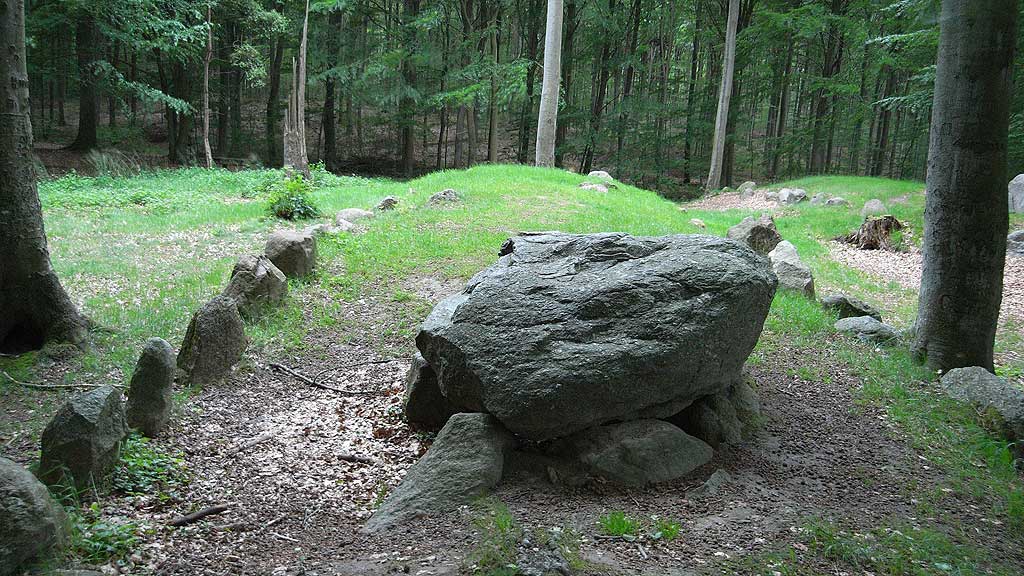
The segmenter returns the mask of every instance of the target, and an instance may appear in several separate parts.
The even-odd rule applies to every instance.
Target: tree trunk
[[[530,128],[532,124],[535,93],[535,80],[537,67],[536,62],[539,49],[540,15],[542,0],[529,0],[529,8],[526,43],[527,47],[527,70],[525,84],[526,98],[520,115],[519,138],[519,144],[517,158],[518,163],[525,164],[529,156]]]
[[[202,134],[204,155],[204,166],[209,169],[213,167],[213,157],[210,142],[210,119],[211,115],[210,111],[209,92],[210,63],[212,58],[213,48],[212,13],[212,7],[208,6],[206,19],[207,27],[207,40],[206,49],[204,57],[204,68],[202,102],[203,112]]]
[[[719,94],[718,111],[716,117],[716,125],[713,143],[711,164],[706,189],[713,190],[719,188],[721,184],[730,101],[732,93],[733,76],[735,61],[736,39],[739,11],[739,0],[730,0],[725,44],[723,60],[723,75]]]
[[[562,0],[548,0],[545,36],[543,83],[538,122],[535,163],[539,167],[555,167],[555,141],[557,126],[557,113],[560,82],[563,7]]]
[[[404,15],[404,46],[405,56],[402,60],[401,67],[405,93],[400,102],[399,111],[401,130],[402,160],[403,174],[407,177],[411,177],[415,167],[415,139],[414,132],[416,116],[415,101],[409,93],[414,89],[416,78],[416,70],[413,60],[413,56],[416,52],[416,35],[413,21],[418,17],[420,0],[403,0]]]
[[[686,119],[683,149],[683,183],[688,184],[691,180],[692,161],[691,148],[693,139],[694,107],[694,101],[699,70],[700,50],[701,14],[700,3],[696,3],[695,7],[694,28],[694,34],[691,49],[690,69],[686,103]],[[667,70],[665,74],[667,82]]]
[[[568,0],[565,10],[567,23],[564,32],[562,54],[562,85],[564,89],[566,109],[568,111],[572,110],[574,100],[572,89],[573,71],[575,44],[575,33],[577,25],[577,6],[575,0]],[[564,144],[567,138],[569,129],[569,118],[563,118],[561,122],[557,122],[555,148],[555,166],[563,167],[564,149]]]
[[[1001,302],[1008,227],[1007,175],[1008,130],[1018,6],[1017,0],[943,0],[929,150],[923,248],[924,261],[913,352],[931,368],[944,371],[959,367],[980,366],[993,371],[993,348]]]
[[[93,73],[93,65],[96,60],[97,29],[95,22],[90,15],[82,15],[78,20],[76,27],[76,56],[78,65],[79,81],[79,121],[76,139],[68,148],[76,150],[89,150],[97,147],[98,101],[96,95],[95,77]]]
[[[293,63],[292,85],[283,132],[283,165],[287,168],[292,168],[300,172],[308,179],[310,175],[308,161],[305,122],[306,60],[307,52],[309,4],[308,0],[306,4],[298,57]]]
[[[283,155],[277,129],[280,118],[280,93],[281,71],[283,62],[284,38],[280,36],[273,41],[272,58],[269,73],[269,92],[266,113],[265,135],[266,139],[266,157],[265,162],[270,166],[280,166],[283,160]],[[281,11],[281,6],[277,5],[274,10]]]
[[[4,107],[0,120],[0,179],[5,183],[0,188],[0,242],[3,252],[0,264],[0,353],[13,354],[40,348],[48,341],[67,341],[77,344],[84,342],[88,335],[88,321],[77,311],[51,267],[32,159],[32,134],[29,116],[29,101],[24,29],[24,5],[22,0],[2,0],[0,11],[4,16],[0,23],[0,44],[5,48],[0,54],[0,100]]]

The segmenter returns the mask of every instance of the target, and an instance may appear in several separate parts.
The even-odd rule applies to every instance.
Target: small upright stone
[[[805,190],[801,189],[782,188],[778,194],[778,201],[783,204],[793,205],[806,200],[807,194]]]
[[[784,240],[777,245],[768,255],[780,286],[784,288],[801,292],[812,299],[815,293],[813,275],[811,269],[800,259],[795,247],[789,242]]]
[[[1015,177],[1008,185],[1008,205],[1010,213],[1024,213],[1024,173]]]
[[[399,201],[396,197],[392,196],[387,196],[380,201],[376,206],[376,210],[381,211],[387,211],[395,209],[399,203]]]
[[[1010,233],[1007,238],[1007,253],[1024,256],[1024,230],[1017,230]]]
[[[231,278],[223,294],[235,300],[240,314],[245,317],[256,316],[264,307],[281,305],[287,293],[288,288],[286,276],[265,256],[248,255],[241,257],[231,273]]]
[[[453,189],[449,188],[436,193],[429,198],[428,203],[432,205],[438,205],[448,203],[458,202],[461,198],[458,192]]]
[[[860,316],[842,318],[835,323],[834,327],[837,331],[855,336],[861,341],[879,344],[885,344],[894,343],[900,336],[895,328],[870,316]]]
[[[186,384],[200,386],[219,383],[230,373],[232,368],[241,358],[247,343],[241,318],[233,299],[218,295],[195,313],[189,325],[177,359],[177,366],[183,373],[182,381]]]
[[[317,243],[314,235],[290,230],[280,230],[273,232],[269,237],[265,249],[265,256],[288,278],[301,278],[307,276],[312,272],[315,265],[317,254]]]
[[[769,191],[765,193],[765,200],[768,201],[779,202],[779,192],[775,191]]]
[[[20,574],[28,563],[43,559],[62,549],[67,540],[67,520],[65,512],[51,497],[47,489],[25,468],[16,462],[0,457],[0,575]]]
[[[172,406],[172,388],[175,369],[175,357],[171,345],[161,338],[149,338],[141,354],[132,377],[126,405],[126,415],[129,426],[138,430],[148,437],[155,437],[166,426],[170,418]]]
[[[841,197],[833,197],[825,200],[825,206],[831,207],[840,206],[848,206],[849,202]]]
[[[752,217],[746,217],[738,224],[730,228],[727,232],[727,237],[744,243],[759,254],[766,255],[781,242],[782,238],[777,231],[773,218],[768,214],[762,214],[757,220]]]
[[[746,197],[757,187],[756,183],[752,181],[747,181],[738,186],[737,191]]]
[[[609,190],[608,186],[604,183],[584,182],[579,185],[579,189],[593,191],[603,193],[607,193]]]
[[[77,489],[83,489],[94,483],[102,486],[106,476],[118,459],[121,441],[129,434],[120,392],[112,386],[105,386],[73,397],[58,411],[46,427],[42,435],[39,476],[46,484],[54,485],[66,481],[72,482]]]
[[[883,317],[878,309],[864,301],[844,294],[832,294],[822,298],[821,303],[824,308],[836,311],[840,318],[866,316],[870,316],[881,322]]]
[[[883,202],[878,199],[872,199],[867,201],[860,212],[861,218],[866,218],[870,216],[880,216],[886,214],[887,209]]]
[[[588,173],[588,178],[596,178],[602,180],[615,180],[607,171],[599,170],[595,170]]]
[[[817,193],[811,198],[810,203],[812,205],[823,205],[826,201],[826,195],[823,193]]]

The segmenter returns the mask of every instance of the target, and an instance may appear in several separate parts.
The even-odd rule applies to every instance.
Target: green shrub
[[[490,498],[484,498],[475,503],[475,516],[472,522],[479,541],[476,547],[468,553],[466,560],[470,572],[487,576],[513,576],[518,573],[515,564],[517,547],[523,536],[523,532],[504,503]]]
[[[132,523],[120,524],[103,519],[98,504],[94,504],[87,509],[71,508],[67,509],[71,530],[70,547],[69,552],[77,560],[95,564],[104,564],[112,560],[117,560],[125,557],[132,553],[139,543],[138,526]]]
[[[130,495],[156,493],[162,499],[169,497],[168,492],[186,482],[187,478],[181,469],[183,462],[180,458],[173,457],[153,447],[146,438],[134,433],[123,442],[119,464],[111,477],[111,487],[118,492]]]
[[[621,511],[613,511],[599,518],[599,524],[606,535],[613,536],[634,536],[638,533],[639,526],[638,522]]]
[[[91,166],[97,176],[121,178],[138,175],[141,171],[139,163],[132,157],[118,150],[112,149],[105,150],[93,150],[88,153],[85,159],[86,163]]]
[[[264,188],[267,199],[267,211],[272,216],[288,220],[299,220],[320,217],[321,211],[314,203],[311,197],[313,188],[309,182],[305,180],[301,174],[297,173],[282,180],[273,177],[266,182]]]

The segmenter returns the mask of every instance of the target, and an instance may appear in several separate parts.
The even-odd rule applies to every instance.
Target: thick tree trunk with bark
[[[560,83],[563,9],[562,0],[548,0],[545,38],[543,82],[538,123],[535,161],[537,166],[555,167],[555,145],[557,125],[557,113]]]
[[[1001,302],[1008,224],[1007,175],[1008,130],[1018,6],[1017,0],[943,0],[930,140],[923,244],[924,262],[913,352],[931,368],[944,371],[963,366],[980,366],[993,371],[993,346]]]
[[[723,70],[722,81],[719,94],[718,111],[716,117],[716,125],[713,143],[711,164],[706,189],[716,189],[721,186],[729,115],[730,101],[733,89],[733,75],[735,63],[736,39],[739,14],[739,0],[730,0],[723,60]]]
[[[281,166],[283,155],[278,134],[278,124],[280,120],[280,94],[281,72],[283,62],[284,44],[284,37],[278,37],[273,41],[272,58],[269,73],[269,92],[266,113],[265,137],[266,141],[266,155],[265,162],[270,166]],[[282,7],[278,5],[274,10],[281,11]]]
[[[93,71],[93,65],[97,58],[97,30],[95,22],[90,15],[81,15],[77,23],[75,39],[76,43],[76,53],[79,77],[79,120],[76,138],[69,148],[76,150],[89,150],[97,147],[98,102],[96,92],[95,77]]]
[[[29,116],[29,101],[24,30],[24,6],[22,0],[2,0],[0,13],[0,107],[0,179],[4,184],[0,189],[0,274],[0,353],[18,353],[39,348],[48,341],[67,341],[78,344],[84,342],[88,335],[87,320],[80,315],[62,287],[50,263],[32,159],[32,131]]]

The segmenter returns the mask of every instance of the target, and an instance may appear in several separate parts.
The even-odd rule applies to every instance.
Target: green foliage
[[[138,162],[123,152],[113,149],[106,150],[92,150],[86,156],[86,162],[93,170],[97,176],[109,178],[125,178],[137,175],[142,171]]]
[[[670,542],[677,538],[681,530],[680,524],[664,518],[654,518],[654,530],[651,534],[651,538],[655,540],[664,540]]]
[[[169,497],[168,493],[187,481],[187,477],[183,470],[184,462],[182,458],[170,456],[152,445],[147,439],[137,433],[133,433],[122,444],[119,464],[112,476],[111,483],[112,489],[125,494],[132,495],[150,494],[156,492],[161,499]]]
[[[297,173],[283,180],[276,178],[268,179],[261,193],[266,196],[267,210],[268,215],[287,220],[300,220],[316,218],[320,216],[321,212],[312,199],[313,186],[301,174]]]
[[[515,576],[518,572],[515,567],[516,549],[524,534],[505,504],[498,500],[490,498],[482,498],[475,503],[472,524],[477,535],[478,543],[467,555],[465,561],[472,573],[490,576]]]
[[[604,534],[611,536],[628,537],[635,537],[638,533],[640,526],[639,522],[628,516],[622,511],[612,511],[599,518],[598,522]]]
[[[131,523],[116,523],[102,517],[100,506],[95,503],[84,509],[75,507],[67,508],[71,531],[69,554],[79,561],[96,564],[102,564],[121,559],[132,553],[139,543],[139,527]]]

